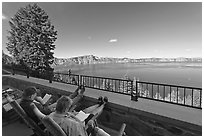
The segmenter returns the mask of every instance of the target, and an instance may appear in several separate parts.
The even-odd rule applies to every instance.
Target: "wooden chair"
[[[33,110],[34,112],[42,122],[43,124],[46,128],[49,133],[51,133],[51,135],[56,136],[66,136],[65,132],[64,132],[60,126],[51,118],[50,117],[45,115],[34,105],[32,105]]]
[[[36,134],[39,136],[44,136],[46,135],[44,131],[29,117],[28,116],[22,108],[18,103],[18,102],[14,100],[8,95],[6,95],[6,99],[7,99],[11,106],[24,121],[34,132]]]

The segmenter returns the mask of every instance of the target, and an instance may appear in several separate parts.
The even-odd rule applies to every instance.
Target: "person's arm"
[[[55,112],[57,102],[56,102],[52,104],[47,107],[53,112],[54,110]]]
[[[44,106],[46,104],[42,101],[44,100],[39,96],[36,96],[35,99],[36,101],[40,103],[40,104]]]

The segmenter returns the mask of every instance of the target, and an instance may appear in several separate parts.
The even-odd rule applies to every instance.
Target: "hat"
[[[28,97],[36,93],[38,93],[39,90],[36,89],[36,87],[32,86],[29,87],[24,90],[22,97],[23,95],[24,99],[26,97]]]

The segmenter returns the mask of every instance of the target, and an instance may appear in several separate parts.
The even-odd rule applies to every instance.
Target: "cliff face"
[[[149,63],[166,62],[202,62],[202,58],[142,58],[138,59],[122,58],[115,58],[103,57],[99,57],[92,55],[85,55],[87,56],[82,56],[70,58],[54,58],[54,62],[52,66],[56,66],[60,65],[64,66],[68,65],[79,64],[83,65],[90,64],[94,64],[111,63]],[[10,64],[12,61],[12,57],[11,57],[7,55],[3,52],[2,53],[2,63],[5,64]]]
[[[69,58],[66,59],[62,58],[54,58],[54,63],[52,64],[57,65],[61,65],[65,64],[63,65],[78,64],[94,64],[98,63],[99,59],[98,57],[91,55],[86,55],[88,56],[84,56]]]
[[[93,64],[110,63],[149,63],[166,62],[202,62],[202,58],[143,58],[139,59],[121,58],[111,58],[92,56],[94,55],[87,55],[89,56],[84,56],[69,58],[66,59],[62,58],[55,58],[54,63],[54,65],[62,65],[79,64]]]

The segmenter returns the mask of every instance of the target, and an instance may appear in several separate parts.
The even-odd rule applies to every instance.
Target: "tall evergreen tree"
[[[49,66],[53,63],[54,59],[53,54],[53,50],[55,49],[55,45],[53,44],[57,38],[57,31],[55,31],[54,27],[51,23],[49,18],[46,12],[36,4],[30,5],[30,4],[23,8],[20,8],[16,14],[10,19],[9,24],[11,28],[12,29],[8,31],[9,35],[6,37],[8,38],[7,49],[13,57],[15,61],[15,63],[20,64],[33,70],[42,71],[48,70],[52,67]]]

